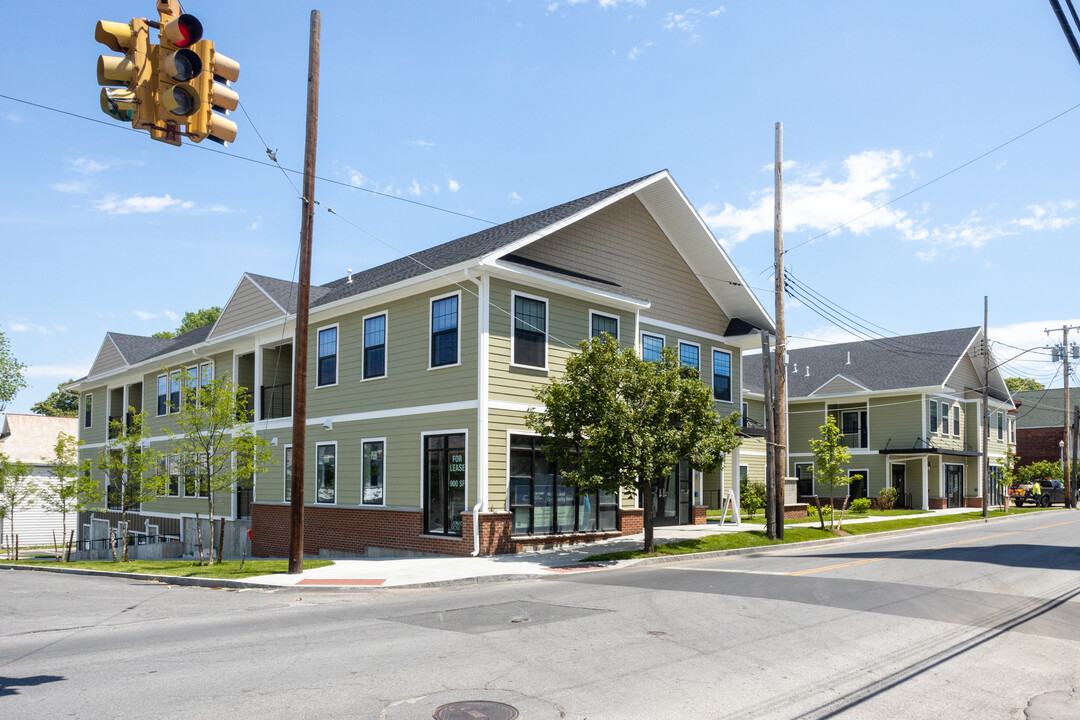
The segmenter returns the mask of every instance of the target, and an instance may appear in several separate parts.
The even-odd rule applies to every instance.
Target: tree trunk
[[[834,501],[833,492],[834,486],[830,485],[829,508],[830,506],[830,521],[829,528],[831,531],[834,527]]]
[[[848,504],[848,497],[845,497],[842,504],[841,512],[839,520],[836,527],[836,531],[839,532],[842,525],[842,522],[844,517],[844,513]]]
[[[217,564],[222,562],[224,538],[225,532],[226,519],[223,516],[219,521],[219,526],[217,550]]]
[[[207,494],[210,542],[211,547],[209,553],[208,564],[212,566],[215,561],[214,538],[215,540],[214,525],[214,520],[213,495],[208,486]],[[209,466],[206,471],[209,473]],[[218,561],[221,561],[219,556]]]
[[[199,566],[203,566],[203,545],[201,527],[201,519],[199,514],[197,511],[196,514],[197,547],[197,551],[199,560]]]
[[[655,553],[654,528],[654,487],[650,485],[646,489],[643,500],[643,519],[644,541],[644,553]]]

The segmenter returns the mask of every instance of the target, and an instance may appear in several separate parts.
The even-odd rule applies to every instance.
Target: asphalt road
[[[0,718],[263,718],[272,717],[431,718],[436,708],[454,701],[491,700],[514,706],[524,718],[980,718],[1080,718],[1080,512],[1058,511],[849,544],[573,575],[526,582],[421,590],[213,590],[136,581],[0,570]]]

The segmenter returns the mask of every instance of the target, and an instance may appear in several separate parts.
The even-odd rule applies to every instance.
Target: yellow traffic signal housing
[[[145,20],[133,19],[128,23],[98,21],[95,31],[95,39],[115,51],[124,53],[123,57],[105,55],[99,56],[97,67],[97,78],[100,85],[110,87],[123,87],[127,90],[102,90],[102,109],[111,116],[130,123],[136,129],[150,129],[157,126],[155,102],[156,84],[154,69],[156,52],[149,40],[149,26]]]
[[[196,82],[203,71],[203,65],[200,57],[191,47],[202,38],[202,25],[194,16],[187,14],[176,14],[174,3],[159,2],[160,27],[159,32],[158,95],[159,118],[178,133],[180,125],[186,125],[192,116],[199,112],[202,101]]]
[[[216,51],[212,41],[203,40],[192,46],[202,61],[203,73],[198,77],[197,89],[202,102],[196,115],[191,118],[187,125],[188,136],[197,142],[207,138],[224,145],[235,141],[238,126],[224,115],[238,107],[239,103],[239,95],[229,87],[228,83],[237,80],[239,73],[239,63]],[[218,116],[215,112],[224,114]]]

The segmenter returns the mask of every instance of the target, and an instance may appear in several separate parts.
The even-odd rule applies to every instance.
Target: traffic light
[[[202,104],[196,114],[188,123],[187,129],[189,137],[197,142],[205,138],[224,145],[234,141],[237,133],[237,125],[225,116],[239,106],[239,96],[228,84],[238,79],[239,63],[216,51],[213,41],[203,40],[195,44],[194,49],[201,59],[203,71],[197,82],[198,93]]]
[[[98,21],[95,31],[95,39],[114,51],[124,53],[123,57],[105,55],[99,56],[97,66],[98,85],[107,86],[101,90],[101,107],[105,113],[119,120],[131,123],[134,128],[148,129],[157,126],[155,102],[156,80],[154,72],[156,47],[149,43],[149,24],[143,19],[133,19],[128,23]]]
[[[202,38],[202,24],[193,16],[185,13],[173,18],[171,6],[159,4],[160,23],[157,71],[157,90],[158,118],[176,140],[176,144],[180,144],[180,126],[189,124],[200,108],[200,94],[195,84],[203,72],[203,65],[200,56],[191,48]]]

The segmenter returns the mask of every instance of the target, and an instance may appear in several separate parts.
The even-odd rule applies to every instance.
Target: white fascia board
[[[465,284],[469,282],[464,270],[479,266],[479,260],[475,258],[432,271],[385,286],[312,308],[309,315],[314,318],[323,318],[341,313],[343,308],[352,305],[372,305],[385,303],[425,292],[424,286],[429,285],[433,287],[452,285],[461,289],[466,293],[475,295],[474,291]],[[346,312],[362,309],[350,307]]]
[[[670,179],[670,174],[666,170],[655,173],[628,187],[583,209],[564,219],[546,226],[540,230],[534,232],[481,258],[481,264],[489,265],[506,255],[511,254],[539,239],[577,222],[637,192],[647,186],[666,178]]]
[[[641,300],[575,283],[571,280],[564,280],[539,272],[534,272],[524,267],[510,266],[497,260],[485,266],[491,270],[492,276],[511,281],[521,277],[529,278],[529,285],[533,287],[540,286],[553,289],[565,295],[575,296],[582,299],[593,300],[599,298],[609,305],[616,305],[631,310],[638,308],[647,308],[652,305],[649,301]]]
[[[286,309],[279,304],[249,273],[245,272],[234,288],[223,308],[208,334],[206,344],[217,341],[219,338],[214,338],[217,325],[228,310],[230,304],[246,278],[254,286],[280,310],[283,316],[287,314]]]
[[[926,393],[943,396],[953,397],[951,393],[944,392],[941,386],[929,386],[927,387],[901,388],[893,388],[885,390],[871,390],[833,395],[813,397],[809,396],[803,396],[789,397],[789,402],[797,402],[828,403],[840,398],[852,398],[856,399],[913,395]],[[953,398],[959,400],[961,398]]]
[[[817,392],[818,392],[828,384],[839,378],[856,386],[864,392],[873,392],[864,385],[847,377],[840,373],[837,373],[814,390],[806,397],[815,397]],[[848,395],[850,393],[839,393],[827,396],[828,397]]]

